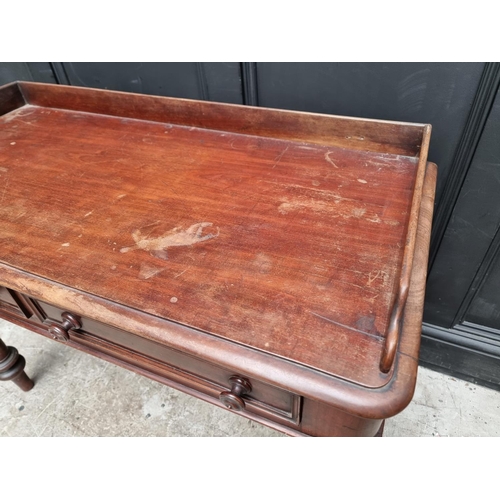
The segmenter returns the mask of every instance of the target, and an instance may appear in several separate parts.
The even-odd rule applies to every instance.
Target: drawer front
[[[33,314],[29,307],[26,299],[21,295],[19,293],[0,286],[0,309],[16,316],[23,318],[30,318]]]
[[[240,413],[248,412],[286,424],[299,425],[301,398],[294,394],[233,372],[158,343],[85,317],[77,316],[45,302],[37,300],[33,300],[39,318],[48,328],[66,323],[68,336],[71,341],[84,344],[130,363],[141,364],[141,360],[131,352],[154,362],[147,364],[149,369],[158,369],[163,373],[168,372],[165,376],[187,387],[218,399],[221,393],[231,393],[229,400],[233,398],[233,392],[242,388],[233,377],[239,377],[250,383],[250,391],[236,396],[243,400],[244,406]],[[76,329],[71,321],[79,322]]]

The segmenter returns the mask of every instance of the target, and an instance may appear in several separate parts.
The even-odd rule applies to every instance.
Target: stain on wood
[[[132,236],[136,244],[130,247],[124,247],[120,249],[121,254],[132,250],[139,249],[149,251],[152,255],[166,260],[168,257],[166,250],[171,247],[176,247],[189,246],[206,241],[219,236],[219,231],[217,227],[217,233],[203,234],[203,229],[212,226],[212,222],[200,222],[192,225],[185,230],[179,227],[174,228],[163,235],[159,237],[149,237],[142,232],[144,231],[139,229],[132,232]]]

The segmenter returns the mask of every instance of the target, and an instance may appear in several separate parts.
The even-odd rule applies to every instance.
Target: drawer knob
[[[231,390],[222,392],[219,397],[220,401],[228,408],[232,410],[239,411],[243,410],[245,407],[245,403],[241,396],[243,396],[250,393],[252,389],[250,382],[246,379],[242,377],[237,376],[233,376],[228,380],[231,384]]]
[[[80,318],[74,314],[67,312],[61,314],[63,322],[59,323],[52,322],[49,327],[48,330],[54,339],[61,341],[65,341],[69,340],[68,330],[77,330],[82,327]]]

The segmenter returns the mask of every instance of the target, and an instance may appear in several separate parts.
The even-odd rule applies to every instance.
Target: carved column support
[[[4,342],[0,339],[0,381],[11,380],[24,391],[29,391],[34,386],[34,382],[27,376],[24,370],[26,362],[23,356],[19,355],[18,351],[14,347],[6,346]]]

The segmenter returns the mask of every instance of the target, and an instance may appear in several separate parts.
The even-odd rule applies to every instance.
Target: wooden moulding
[[[236,336],[224,336],[201,325],[194,325],[181,317],[169,316],[163,310],[146,309],[137,303],[120,300],[118,295],[107,295],[102,289],[78,288],[74,282],[59,281],[37,270],[34,259],[32,270],[23,265],[27,255],[0,258],[0,284],[65,309],[169,346],[308,398],[331,405],[363,418],[382,419],[394,415],[410,402],[415,381],[425,278],[426,259],[435,184],[435,165],[429,164],[425,172],[430,133],[430,125],[412,124],[342,117],[141,95],[101,90],[18,82],[0,88],[0,114],[5,114],[25,105],[38,109],[51,109],[55,112],[70,110],[80,114],[81,122],[95,125],[100,119],[110,131],[114,126],[108,117],[118,117],[128,120],[132,130],[134,121],[140,121],[154,136],[153,123],[195,128],[206,132],[217,131],[238,135],[245,145],[259,138],[262,150],[272,152],[276,160],[269,168],[295,169],[299,160],[282,159],[284,153],[276,156],[275,143],[265,142],[271,139],[286,142],[292,149],[306,144],[326,157],[325,148],[336,148],[347,163],[350,158],[370,158],[370,154],[400,156],[408,171],[413,167],[407,216],[398,222],[406,232],[402,242],[404,247],[398,269],[394,269],[392,301],[387,307],[387,328],[380,333],[366,334],[353,324],[342,330],[333,319],[327,326],[342,332],[349,347],[349,334],[379,361],[374,365],[379,373],[369,376],[364,372],[351,380],[344,374],[335,374],[327,363],[316,367],[302,348],[303,358],[293,359],[293,349],[274,352],[257,343],[248,345]],[[68,203],[70,211],[79,201],[75,199]],[[54,199],[54,210],[61,210],[58,200]],[[81,137],[85,129],[74,125]],[[195,130],[196,138],[208,137]],[[241,165],[250,158],[241,156]],[[338,165],[328,167],[335,173]],[[315,211],[310,218],[320,216]]]
[[[422,148],[423,133],[425,125],[365,119],[256,107],[163,97],[112,91],[28,82],[9,84],[13,87],[17,85],[24,97],[26,104],[43,107],[63,109],[141,120],[228,131],[235,133],[277,138],[317,144],[334,145],[351,149],[358,149],[410,156],[426,156],[427,151]]]
[[[404,253],[398,291],[395,298],[382,356],[380,366],[381,371],[385,373],[389,372],[394,362],[398,343],[402,325],[402,319],[408,295],[416,240],[416,235],[426,168],[426,164],[427,156],[419,158],[418,171],[414,191],[409,221],[408,236]],[[423,150],[428,151],[431,131],[431,126],[427,125],[424,131],[423,138]]]

